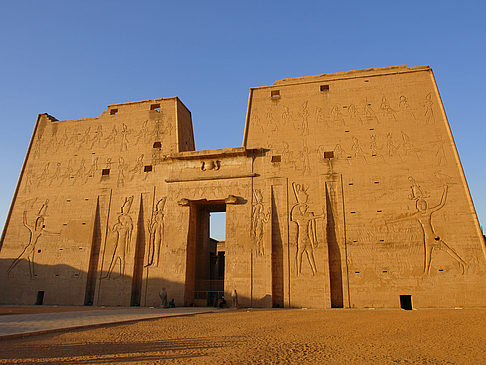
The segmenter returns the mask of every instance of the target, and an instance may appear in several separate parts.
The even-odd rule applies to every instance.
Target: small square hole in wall
[[[110,111],[110,115],[117,115],[118,113],[118,109],[111,109]]]
[[[274,155],[273,157],[272,155],[271,161],[272,163],[276,163],[281,162],[281,156],[279,155]]]
[[[153,148],[159,148],[160,150],[161,146],[161,142],[157,141],[155,143],[154,141]]]
[[[148,165],[144,166],[144,172],[151,172],[152,170],[152,165]]]
[[[153,104],[150,106],[150,110],[151,110],[155,111],[160,112],[160,104]]]
[[[326,159],[330,159],[334,158],[334,151],[325,151],[324,154],[324,158]]]
[[[329,92],[329,85],[320,85],[320,91],[323,92]]]
[[[110,173],[110,169],[102,169],[102,176],[108,176]]]
[[[280,90],[272,90],[271,93],[271,97],[276,99],[280,98]]]

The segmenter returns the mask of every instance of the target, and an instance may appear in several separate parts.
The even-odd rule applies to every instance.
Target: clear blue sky
[[[175,96],[179,96],[192,112],[197,149],[241,146],[249,87],[268,85],[281,78],[404,64],[411,66],[429,65],[433,68],[481,223],[486,224],[486,197],[485,186],[486,126],[484,114],[486,95],[486,6],[484,1],[194,1],[37,1],[1,1],[0,8],[0,107],[1,111],[0,160],[2,175],[0,182],[0,225],[3,226],[37,114],[46,111],[61,120],[97,116],[111,103]]]

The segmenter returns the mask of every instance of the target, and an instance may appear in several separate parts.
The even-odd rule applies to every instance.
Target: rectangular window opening
[[[334,151],[325,151],[324,154],[324,158],[326,159],[330,159],[334,158]]]
[[[111,109],[110,111],[110,115],[117,115],[118,113],[118,109]]]
[[[152,170],[152,165],[148,165],[144,166],[144,172],[151,172]]]
[[[327,84],[325,85],[320,85],[320,91],[323,92],[329,92],[329,85]]]
[[[156,141],[155,143],[154,141],[153,148],[159,148],[160,150],[161,146],[161,142],[160,141]]]
[[[281,156],[279,155],[275,155],[271,157],[271,162],[274,163],[281,162]]]
[[[102,176],[108,176],[110,173],[110,169],[102,169]]]
[[[405,310],[412,310],[412,300],[411,295],[400,295],[400,307]]]
[[[155,112],[160,112],[160,104],[153,104],[150,106],[150,110],[157,111]]]
[[[280,98],[280,90],[272,90],[271,93],[271,97],[276,99],[279,98]]]

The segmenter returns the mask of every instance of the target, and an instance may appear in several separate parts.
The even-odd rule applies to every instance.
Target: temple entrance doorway
[[[226,204],[222,201],[194,201],[190,203],[190,222],[188,236],[186,275],[185,296],[185,306],[217,306],[220,302],[224,293],[225,251],[224,243],[225,244]]]

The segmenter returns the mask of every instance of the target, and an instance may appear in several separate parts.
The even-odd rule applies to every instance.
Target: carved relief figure
[[[309,212],[307,203],[308,199],[307,189],[305,189],[303,185],[292,183],[292,186],[297,202],[292,208],[290,213],[291,221],[297,223],[297,248],[296,259],[297,275],[301,275],[302,261],[302,256],[305,253],[314,276],[317,272],[314,251],[318,244],[315,222],[316,219],[325,217],[322,215],[315,216],[313,212]]]
[[[290,121],[291,117],[289,109],[286,105],[284,108],[284,112],[282,114],[282,124],[284,125],[288,125]]]
[[[128,140],[127,135],[130,133],[126,124],[123,123],[122,126],[122,130],[120,131],[121,141],[120,147],[120,151],[123,152],[128,150]]]
[[[425,194],[421,187],[416,183],[415,179],[411,176],[409,176],[408,179],[411,185],[410,187],[411,191],[409,195],[409,199],[412,200],[416,200],[425,198],[430,196]]]
[[[424,104],[425,110],[424,117],[425,115],[426,124],[427,124],[435,122],[435,118],[433,112],[433,105],[431,92],[430,94],[429,92],[426,96]]]
[[[119,157],[118,166],[117,186],[118,187],[123,187],[125,183],[125,173],[126,165],[122,156]]]
[[[308,119],[309,117],[308,105],[308,101],[305,101],[302,105],[302,110],[301,114],[302,118],[302,122],[301,131],[302,135],[308,135],[309,131]]]
[[[90,137],[90,133],[91,127],[88,127],[85,131],[83,135],[81,137],[79,141],[79,147],[80,147],[85,144],[89,142]]]
[[[135,137],[136,139],[135,144],[137,144],[141,141],[145,141],[146,137],[148,133],[148,128],[147,123],[148,125],[148,120],[145,120],[142,125],[141,129],[140,130]]]
[[[50,232],[45,229],[45,218],[48,205],[48,200],[46,200],[39,210],[31,225],[27,224],[27,211],[23,211],[23,226],[29,230],[29,240],[20,254],[12,263],[7,270],[8,274],[20,263],[23,258],[27,259],[29,267],[29,274],[31,279],[33,279],[35,275],[35,261],[36,245],[40,237],[44,235],[58,235],[61,233]]]
[[[465,269],[466,264],[464,260],[449,246],[440,237],[436,232],[432,224],[432,214],[445,206],[447,196],[448,186],[444,184],[443,188],[443,192],[440,203],[434,207],[430,207],[425,199],[421,197],[416,197],[416,212],[405,215],[389,222],[396,222],[414,218],[418,222],[419,222],[422,229],[425,253],[424,264],[424,274],[429,274],[433,250],[437,249],[445,251],[450,257],[457,261],[463,274]],[[412,194],[415,196],[422,194],[416,190],[418,189],[412,189]]]
[[[252,211],[252,217],[251,234],[255,241],[257,245],[258,249],[258,254],[264,256],[264,244],[263,240],[264,232],[264,225],[268,222],[270,217],[270,213],[266,214],[264,210],[263,197],[261,190],[256,189],[254,193],[255,201]]]
[[[144,165],[143,162],[144,154],[141,154],[137,159],[137,160],[134,167],[128,171],[131,176],[130,180],[133,180],[136,175],[141,175],[143,172]]]
[[[124,275],[126,258],[129,252],[129,248],[131,241],[133,226],[132,218],[128,215],[134,198],[135,197],[131,196],[125,199],[123,204],[121,207],[121,212],[117,219],[117,223],[113,226],[111,231],[115,234],[113,254],[111,260],[107,275],[105,276],[110,278],[116,265],[119,265],[119,274],[120,276]]]
[[[98,125],[97,129],[96,130],[92,139],[90,148],[92,149],[96,144],[97,146],[101,144],[101,142],[103,135],[102,129],[102,125]]]
[[[164,225],[164,215],[163,211],[165,206],[166,197],[164,197],[158,201],[154,210],[152,219],[148,223],[149,238],[148,247],[147,263],[145,267],[153,266],[154,265],[158,267],[159,265],[160,248],[163,241]]]
[[[399,150],[398,152],[400,146],[394,144],[392,134],[390,131],[389,133],[387,133],[386,147],[387,149],[388,157],[392,157],[399,156],[400,158],[399,152]]]
[[[344,118],[341,111],[341,106],[336,104],[336,105],[333,106],[330,112],[331,121],[335,123],[339,123],[344,126],[345,124]]]
[[[351,148],[353,152],[353,157],[356,159],[362,158],[366,163],[366,158],[357,138],[355,137],[352,138],[353,143],[351,147]]]
[[[386,98],[383,95],[380,107],[382,114],[385,118],[396,120],[395,112],[396,111],[392,109],[389,103]]]
[[[56,168],[54,172],[50,178],[49,182],[49,186],[51,186],[55,183],[53,182],[58,182],[61,176],[61,162],[57,162],[56,164]]]
[[[410,106],[408,103],[408,101],[407,97],[402,95],[401,97],[400,95],[399,107],[400,111],[406,115],[408,114],[409,115],[413,118],[411,119],[416,119],[411,107]]]
[[[105,143],[104,148],[107,148],[111,143],[115,144],[118,132],[115,125],[114,125],[111,132],[105,139]]]

